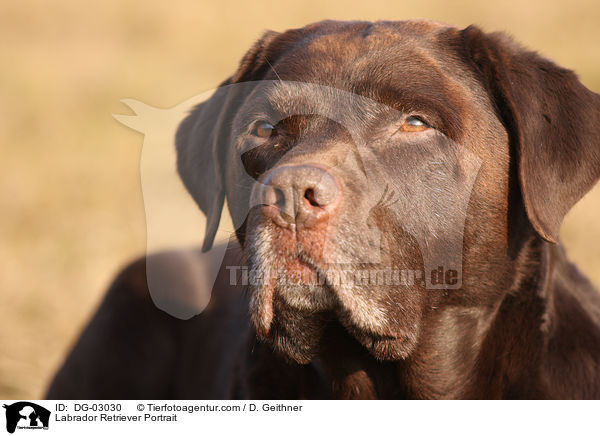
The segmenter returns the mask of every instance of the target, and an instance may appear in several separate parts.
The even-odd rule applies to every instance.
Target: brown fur
[[[200,105],[182,122],[177,137],[178,168],[185,185],[208,219],[204,249],[210,248],[226,198],[236,227],[237,241],[231,241],[206,310],[193,319],[181,322],[157,310],[147,296],[145,261],[139,261],[122,272],[50,387],[48,398],[600,398],[600,295],[566,258],[558,240],[559,225],[566,213],[600,178],[600,97],[582,86],[573,73],[515,44],[502,34],[486,34],[473,26],[463,30],[428,21],[362,23],[326,21],[281,33],[269,32],[246,53],[238,69],[208,101]],[[244,286],[230,284],[226,266],[247,265],[263,272],[319,270],[328,261],[336,269],[349,258],[356,271],[373,264],[360,261],[360,254],[380,255],[379,266],[426,270],[428,256],[447,255],[459,241],[462,286],[431,289],[418,280],[408,286],[342,285],[326,282],[313,292],[301,280]],[[324,226],[283,228],[259,207],[248,208],[262,181],[279,167],[317,163],[336,179],[343,196]],[[382,136],[403,114],[424,113],[431,128],[421,136]],[[260,144],[247,130],[260,111],[284,113],[276,122],[283,134]],[[161,279],[196,288],[204,286],[192,272],[165,261]],[[382,232],[378,253],[364,241],[370,228]],[[441,195],[430,189],[438,178],[453,181]],[[469,179],[475,159],[481,163],[475,178]],[[360,110],[347,111],[349,94]],[[371,157],[364,158],[360,137],[364,139]],[[458,224],[464,202],[464,230]]]

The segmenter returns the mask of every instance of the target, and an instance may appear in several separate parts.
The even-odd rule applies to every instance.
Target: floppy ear
[[[176,136],[177,168],[182,181],[193,198],[205,215],[207,220],[202,251],[208,251],[212,246],[219,224],[225,197],[222,175],[222,160],[219,155],[221,131],[222,124],[218,122],[222,117],[222,111],[227,95],[227,90],[223,88],[218,88],[209,100],[196,106],[193,110],[179,125]],[[230,79],[221,84],[221,86],[227,85]]]
[[[267,32],[244,56],[236,73],[221,84],[209,100],[196,106],[182,122],[178,128],[176,136],[177,168],[185,186],[206,216],[207,222],[202,250],[207,251],[211,248],[218,228],[225,198],[225,190],[223,164],[232,139],[230,129],[232,120],[241,102],[241,90],[233,84],[251,80],[258,80],[265,70],[266,50],[279,33]]]
[[[516,156],[520,187],[526,213],[533,227],[540,236],[551,242],[558,242],[560,226],[564,216],[575,203],[592,188],[600,176],[600,97],[583,86],[572,71],[562,68],[533,52],[524,50],[502,33],[485,34],[473,25],[462,31],[463,44],[467,51],[467,55],[488,91],[508,132]]]

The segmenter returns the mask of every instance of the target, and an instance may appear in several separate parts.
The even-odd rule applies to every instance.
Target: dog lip
[[[294,219],[288,215],[281,212],[279,208],[275,206],[271,205],[262,205],[260,211],[261,209],[262,214],[266,216],[275,222],[279,226],[285,229],[295,230],[296,226]]]
[[[333,289],[330,283],[327,282],[327,276],[326,272],[319,263],[315,261],[312,257],[299,247],[300,248],[297,255],[298,260],[309,267],[312,270],[326,279],[324,285],[332,289]]]
[[[276,206],[263,204],[260,209],[261,213],[272,220],[277,225],[284,229],[289,229],[293,231],[297,229],[308,229],[313,227],[318,222],[319,218],[312,216],[307,217],[300,223],[296,223],[296,217],[291,216],[282,211],[281,209]]]
[[[285,271],[290,274],[300,274],[300,277],[303,277],[303,273],[307,272],[319,274],[319,271],[310,263],[305,261],[299,256],[294,256],[296,257],[288,258],[284,263],[285,267]]]
[[[401,341],[405,340],[407,336],[406,332],[400,332],[380,331],[378,332],[367,328],[356,326],[354,323],[349,326],[349,331],[354,335],[360,340],[369,340],[372,344],[379,343]]]

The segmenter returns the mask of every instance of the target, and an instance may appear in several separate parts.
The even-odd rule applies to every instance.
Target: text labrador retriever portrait
[[[600,176],[600,96],[582,86],[575,73],[518,44],[503,33],[488,33],[475,26],[460,28],[428,20],[369,22],[324,21],[283,32],[267,31],[245,54],[238,67],[207,100],[194,107],[180,123],[174,141],[178,173],[190,196],[206,216],[205,244],[195,250],[152,253],[126,267],[113,282],[106,297],[52,381],[47,394],[49,399],[169,398],[244,399],[600,399],[600,294],[567,258],[558,238],[564,215],[594,186]],[[226,248],[213,241],[226,204],[236,231]],[[195,311],[186,295],[208,295],[207,303]],[[208,288],[202,274],[214,266],[216,279]]]

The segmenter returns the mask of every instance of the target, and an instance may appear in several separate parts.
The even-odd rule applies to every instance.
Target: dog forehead
[[[384,108],[382,104],[364,96],[335,87],[302,81],[271,81],[265,82],[264,96],[272,109],[283,117],[291,115],[320,115],[341,123],[346,117],[351,116],[350,122],[357,122],[356,115],[379,112]]]
[[[338,43],[358,43],[362,41],[368,44],[379,42],[384,44],[393,43],[408,39],[419,39],[424,42],[428,40],[434,41],[438,33],[450,30],[459,31],[458,27],[437,21],[425,19],[408,19],[410,20],[369,22],[363,21],[343,21],[327,20],[310,24],[298,30],[303,34],[299,44],[316,48]]]
[[[326,22],[306,27],[304,35],[277,57],[272,59],[263,79],[286,82],[302,82],[323,85],[367,97],[381,102],[398,103],[399,90],[404,97],[431,94],[435,99],[448,91],[464,95],[473,90],[472,76],[467,65],[457,59],[455,42],[458,35],[458,29],[435,22],[424,20],[413,20],[402,22],[355,23],[351,22]],[[287,89],[283,86],[269,91],[269,99],[273,106],[290,106],[290,96],[297,101],[306,100],[307,94],[298,95],[297,89]],[[315,87],[315,95],[324,94]],[[332,102],[330,92],[325,94]]]
[[[429,20],[408,20],[406,21],[351,22],[328,21],[316,23],[301,29],[284,32],[278,39],[280,45],[286,47],[277,60],[278,68],[272,68],[269,74],[275,76],[299,74],[305,75],[323,76],[330,72],[340,73],[345,67],[354,71],[372,68],[379,64],[379,67],[389,67],[400,62],[396,67],[413,64],[435,63],[434,58],[444,58],[451,45],[443,42],[460,33],[458,28]],[[293,38],[294,44],[281,43]],[[413,56],[417,58],[415,62],[411,62]],[[277,51],[277,42],[273,50]],[[289,81],[294,77],[287,77]]]

